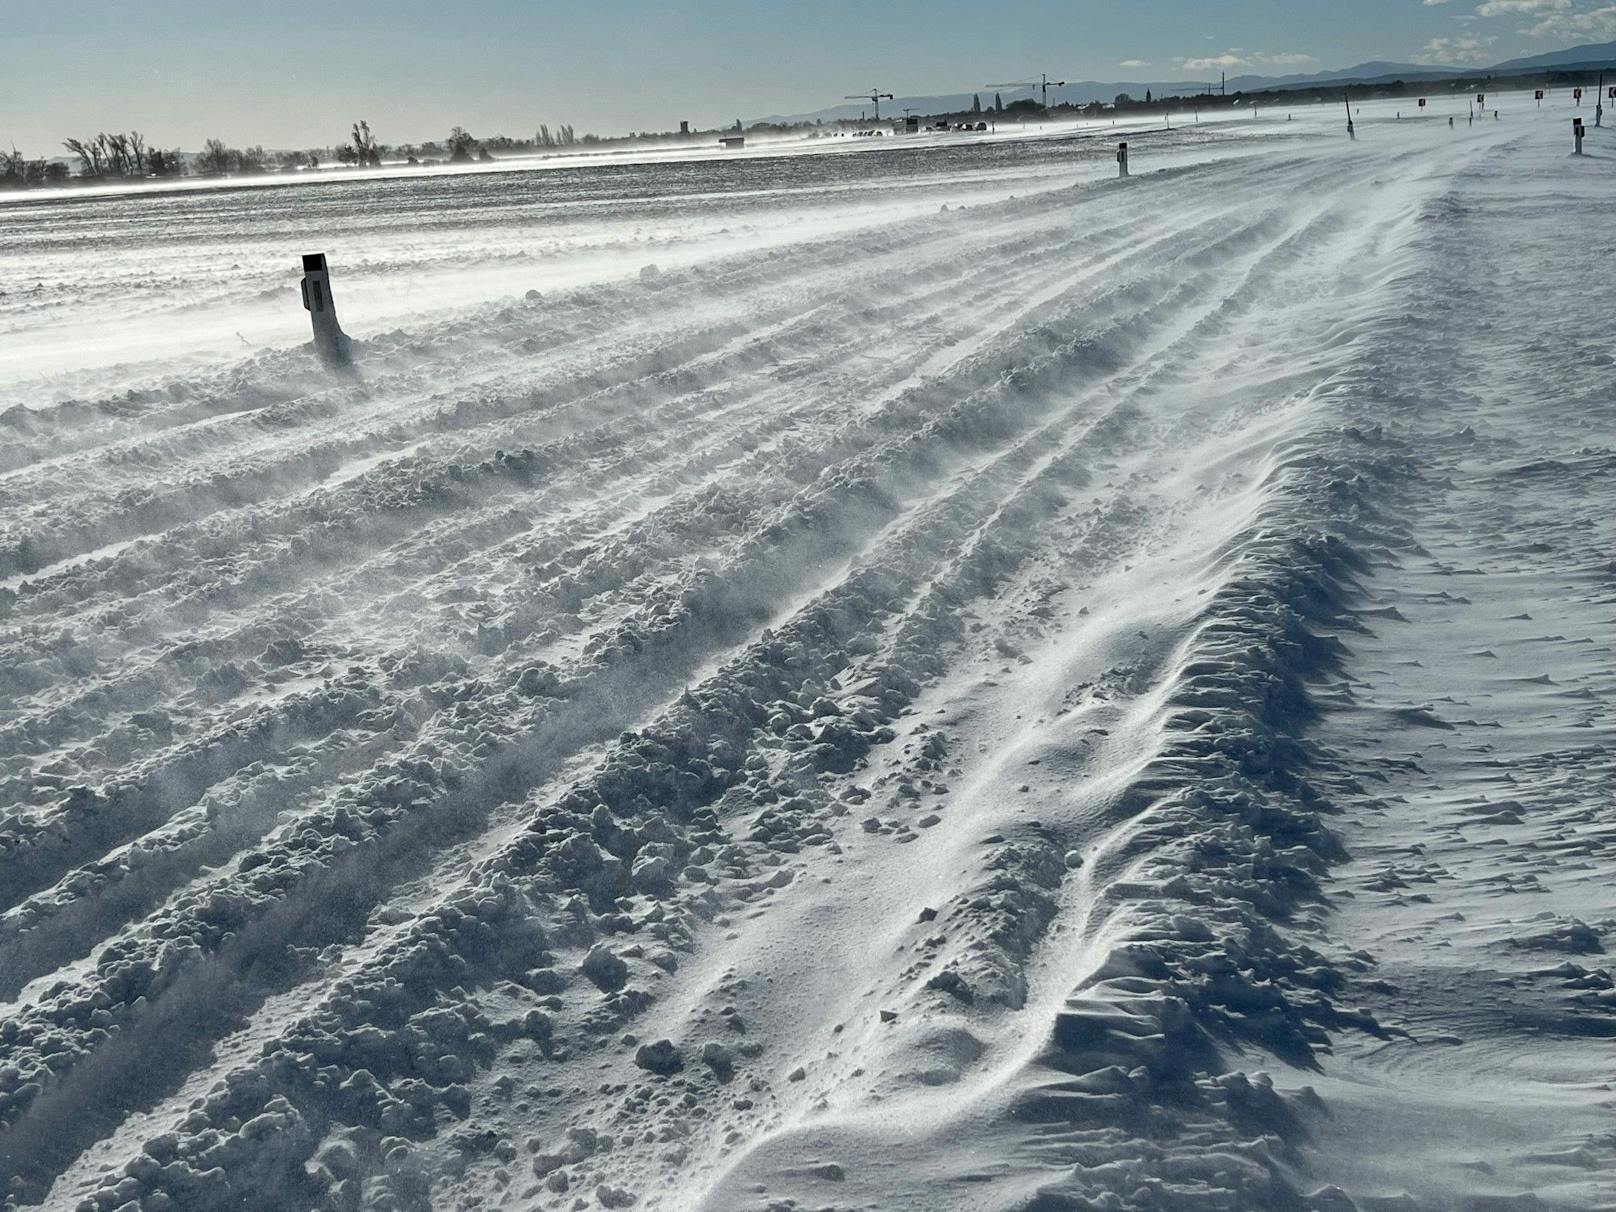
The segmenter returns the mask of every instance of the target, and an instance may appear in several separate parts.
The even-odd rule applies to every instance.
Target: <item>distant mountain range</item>
[[[1482,74],[1522,73],[1545,68],[1616,68],[1616,42],[1583,45],[1539,55],[1512,59],[1491,66],[1459,67],[1371,61],[1348,68],[1310,73],[1275,76],[1245,75],[1228,78],[1227,90],[1231,93],[1304,88],[1330,83],[1440,80]],[[1141,99],[1147,91],[1160,98],[1201,92],[1211,81],[1159,80],[1155,81],[1073,82],[1049,89],[1050,103],[1085,104],[1095,101],[1109,102],[1122,92]],[[1040,95],[1038,88],[991,88],[941,95],[904,95],[882,104],[883,114],[897,116],[906,108],[925,114],[960,112],[970,109],[974,97],[980,97],[985,108],[990,106],[996,91],[1006,103]],[[747,125],[757,122],[792,123],[857,118],[871,107],[853,102],[806,113],[776,115],[748,120]]]
[[[1227,84],[1229,91],[1259,91],[1294,88],[1305,88],[1327,83],[1402,79],[1407,80],[1443,79],[1470,74],[1472,69],[1466,69],[1385,61],[1369,61],[1349,68],[1312,73],[1275,76],[1248,75],[1231,78]]]
[[[1493,71],[1520,71],[1550,67],[1600,65],[1616,62],[1616,41],[1597,44],[1586,44],[1559,51],[1508,60],[1494,66]]]

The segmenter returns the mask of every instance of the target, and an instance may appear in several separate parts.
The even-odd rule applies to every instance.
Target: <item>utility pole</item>
[[[879,100],[884,99],[894,99],[893,93],[881,93],[878,89],[873,89],[867,93],[846,95],[843,99],[869,99],[874,105],[874,120],[879,122]]]

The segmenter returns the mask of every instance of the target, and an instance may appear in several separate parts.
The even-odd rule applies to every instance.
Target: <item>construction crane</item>
[[[1039,81],[1017,82],[1007,82],[996,84],[989,84],[984,87],[995,89],[1021,87],[1041,89],[1043,108],[1048,109],[1047,91],[1049,87],[1063,87],[1067,82],[1063,80],[1052,80],[1048,78],[1047,73],[1041,73]]]
[[[872,89],[869,93],[845,95],[844,99],[850,99],[868,100],[872,102],[874,107],[874,120],[879,122],[879,101],[883,99],[894,100],[894,95],[890,93],[883,93],[876,89]]]

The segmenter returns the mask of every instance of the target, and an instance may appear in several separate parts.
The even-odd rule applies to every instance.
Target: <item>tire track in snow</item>
[[[896,1032],[863,1027],[863,1046],[836,1044],[821,1076],[798,1097],[802,1127],[765,1143],[711,1198],[711,1206],[733,1206],[752,1181],[767,1180],[772,1195],[814,1200],[831,1192],[811,1178],[835,1169],[839,1199],[894,1195],[884,1159],[894,1151],[918,1160],[905,1188],[916,1206],[1020,1206],[1064,1168],[1073,1176],[1041,1196],[1055,1207],[1131,1190],[1144,1207],[1161,1182],[1196,1182],[1238,1206],[1283,1204],[1291,1176],[1263,1144],[1243,1158],[1239,1144],[1262,1122],[1284,1135],[1298,1112],[1264,1084],[1237,1074],[1188,1082],[1203,1065],[1221,1075],[1215,1054],[1231,1034],[1284,1051],[1322,1042],[1315,1026],[1379,1028],[1302,990],[1261,1005],[1277,1017],[1236,1027],[1244,980],[1284,982],[1322,958],[1273,937],[1261,917],[1307,891],[1335,844],[1307,818],[1317,802],[1289,809],[1255,771],[1234,777],[1235,798],[1198,801],[1185,787],[1215,786],[1232,756],[1264,753],[1263,733],[1278,730],[1258,770],[1296,770],[1309,759],[1282,737],[1307,716],[1298,677],[1333,660],[1330,649],[1296,626],[1349,626],[1342,591],[1361,571],[1357,549],[1398,538],[1357,502],[1343,541],[1302,538],[1313,525],[1337,525],[1343,510],[1325,482],[1334,469],[1327,459],[1293,452],[1262,495],[1266,500],[1203,580],[1217,593],[1179,651],[1166,651],[1161,666],[1128,675],[1143,682],[1129,726],[1099,715],[1101,747],[1082,755],[1074,805],[1040,802],[1058,821],[1081,821],[1075,836],[1058,824],[1015,821],[981,884],[962,887],[956,906],[904,935],[906,941],[940,930],[904,971],[905,983],[858,1002],[855,1016],[873,1020],[876,1005],[901,1011]],[[1017,1023],[984,1033],[982,967],[959,963],[960,941],[989,901],[994,952],[1025,947],[1017,919],[1062,920],[1064,940],[1034,971],[1035,1022],[1053,1021],[1052,1039]],[[1271,856],[1263,874],[1291,883],[1260,892],[1239,880],[1241,850],[1266,836],[1320,851],[1289,870]],[[1195,919],[1241,888],[1221,927],[1247,936],[1229,963]],[[943,1101],[923,1092],[927,1057],[967,1088]],[[1175,967],[1204,961],[1228,986],[1162,981]],[[1021,1130],[993,1116],[1011,1108],[1032,1129],[1024,1168],[1005,1163]],[[1320,342],[1325,369],[1359,356],[1357,336]],[[1362,325],[1392,296],[1372,285],[1354,308]],[[1088,832],[1077,875],[1064,876],[1061,852]],[[1251,376],[1255,387],[1290,391],[1296,371]],[[1307,452],[1318,405],[1305,405],[1294,450]],[[1244,827],[1217,821],[1243,794],[1253,806]],[[1060,759],[1065,743],[1024,744],[1043,760]],[[1259,447],[1286,440],[1282,429],[1254,438]],[[1363,242],[1403,225],[1396,213]],[[1091,973],[1063,1009],[1063,995],[1084,972]],[[1386,463],[1371,445],[1363,469]],[[956,1005],[974,986],[977,1010]],[[1002,811],[977,827],[982,832],[1009,815]],[[917,1013],[917,1036],[900,1026]],[[881,1110],[863,1110],[879,1090]],[[1188,824],[1210,807],[1213,821]],[[856,1185],[862,1171],[880,1188]],[[1181,898],[1196,906],[1173,917]],[[1097,818],[1086,804],[1111,805]],[[901,1139],[885,1125],[906,1123]],[[994,767],[1000,785],[1015,776]]]
[[[1193,292],[1163,293],[1149,289],[1139,289],[1138,283],[1132,283],[1120,293],[1123,297],[1117,303],[1118,314],[1122,315],[1124,323],[1129,322],[1138,323],[1148,319],[1157,326],[1171,325],[1173,312],[1184,307],[1194,307],[1198,302]],[[931,446],[931,452],[923,445],[910,444],[911,453],[906,456],[914,470],[928,479],[940,472],[937,460],[937,451],[947,451],[950,443],[979,443],[982,435],[975,435],[967,428],[950,427],[946,424],[931,428],[926,439]],[[1257,239],[1255,247],[1240,247],[1237,241],[1230,243],[1224,233],[1217,233],[1217,238],[1208,245],[1215,252],[1204,252],[1204,265],[1190,265],[1193,270],[1213,271],[1227,266],[1228,260],[1253,252],[1258,255],[1263,251],[1262,239]],[[936,399],[920,399],[910,411],[910,417],[917,417],[930,407],[939,406],[949,390],[959,388],[945,379],[936,389]],[[1054,384],[1042,385],[1035,379],[1011,377],[1010,389],[1022,394],[1050,389]],[[48,1127],[54,1118],[48,1109],[42,1117],[32,1120],[30,1137],[38,1141],[48,1140]],[[77,1091],[53,1092],[53,1102],[63,1108],[74,1103],[74,1093],[80,1099],[96,1086],[92,1085]],[[275,938],[275,932],[271,928],[259,941],[266,953],[272,952],[279,940]],[[396,873],[382,872],[377,880],[378,891],[396,885]],[[969,496],[960,496],[952,507],[957,514],[969,513],[966,503],[974,504],[974,499]],[[877,451],[889,449],[905,450],[905,439],[890,440],[890,446],[877,446]],[[834,491],[848,491],[844,483],[833,483],[826,486],[826,497]],[[862,548],[856,540],[852,545],[853,551],[865,551],[861,559],[873,559],[867,548]],[[775,543],[780,538],[764,529],[763,536],[764,543]],[[989,418],[991,413],[970,417],[971,423],[980,423]],[[109,1084],[103,1091],[113,1095],[112,1102],[116,1105],[116,1087]],[[1004,435],[991,430],[986,436],[993,441],[999,441]],[[892,420],[909,420],[902,412],[893,412]],[[922,560],[909,575],[918,575],[925,564]],[[170,1005],[174,1004],[175,992],[169,991]],[[1260,224],[1251,226],[1260,235]],[[1134,346],[1133,356],[1138,356],[1138,346]],[[601,729],[601,733],[616,729],[616,725],[610,729]],[[1083,362],[1078,362],[1075,367],[1083,368]],[[1122,372],[1126,374],[1126,365],[1122,365]],[[532,777],[541,777],[540,771]],[[723,645],[719,645],[717,650],[722,651]],[[1167,314],[1160,314],[1165,307]],[[86,1081],[94,1081],[94,1075]],[[901,513],[897,520],[903,520]],[[181,989],[187,986],[181,982]]]
[[[86,837],[86,842],[90,842],[90,840],[95,840],[91,838],[93,837]]]

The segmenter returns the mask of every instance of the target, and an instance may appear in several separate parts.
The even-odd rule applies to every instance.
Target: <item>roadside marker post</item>
[[[1584,127],[1581,118],[1573,118],[1574,150],[1574,155],[1583,156]]]
[[[1120,141],[1116,157],[1119,168],[1119,179],[1125,179],[1129,177],[1128,143]]]
[[[348,338],[343,332],[338,321],[330,288],[329,271],[324,253],[302,255],[303,276],[301,290],[303,306],[310,312],[315,349],[322,362],[330,365],[347,363],[349,357]]]

